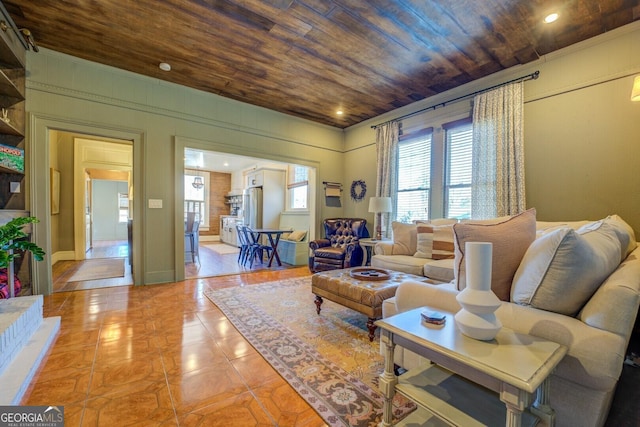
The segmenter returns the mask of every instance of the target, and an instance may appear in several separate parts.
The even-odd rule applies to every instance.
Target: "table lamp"
[[[369,203],[369,212],[376,214],[376,236],[375,240],[382,240],[381,225],[381,213],[388,213],[392,211],[391,197],[371,197]]]

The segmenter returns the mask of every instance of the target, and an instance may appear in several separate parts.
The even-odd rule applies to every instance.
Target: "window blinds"
[[[397,220],[403,222],[410,222],[417,219],[428,219],[429,213],[430,174],[431,158],[431,151],[432,133],[419,135],[400,141],[398,148],[399,152],[398,161],[398,187]]]

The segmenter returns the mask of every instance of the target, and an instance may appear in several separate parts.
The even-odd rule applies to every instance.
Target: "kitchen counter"
[[[243,224],[243,218],[233,215],[220,215],[220,241],[234,246],[240,246],[237,238],[237,232],[236,225]]]

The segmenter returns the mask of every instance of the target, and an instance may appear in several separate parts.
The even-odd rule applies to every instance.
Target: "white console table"
[[[554,413],[548,402],[548,376],[566,354],[567,347],[536,337],[517,333],[504,327],[492,341],[479,341],[463,335],[456,326],[453,313],[445,313],[447,318],[444,325],[432,325],[421,321],[420,308],[377,321],[385,351],[385,370],[380,378],[380,388],[385,397],[384,416],[380,426],[392,426],[392,400],[397,391],[418,404],[420,408],[397,425],[423,425],[427,419],[432,419],[429,425],[437,425],[442,421],[446,425],[470,426],[479,425],[499,425],[503,423],[508,426],[534,425],[539,417],[547,426],[554,426]],[[398,377],[394,374],[394,348],[396,344],[413,351],[431,360],[433,364],[411,370]]]

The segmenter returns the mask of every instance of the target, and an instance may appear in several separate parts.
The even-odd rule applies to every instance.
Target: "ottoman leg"
[[[317,295],[316,294],[315,301],[317,314],[319,315],[321,310],[321,306],[323,302],[323,298]]]
[[[371,343],[373,340],[375,335],[375,331],[377,327],[374,322],[377,319],[369,317],[366,324],[369,331],[368,335]]]

